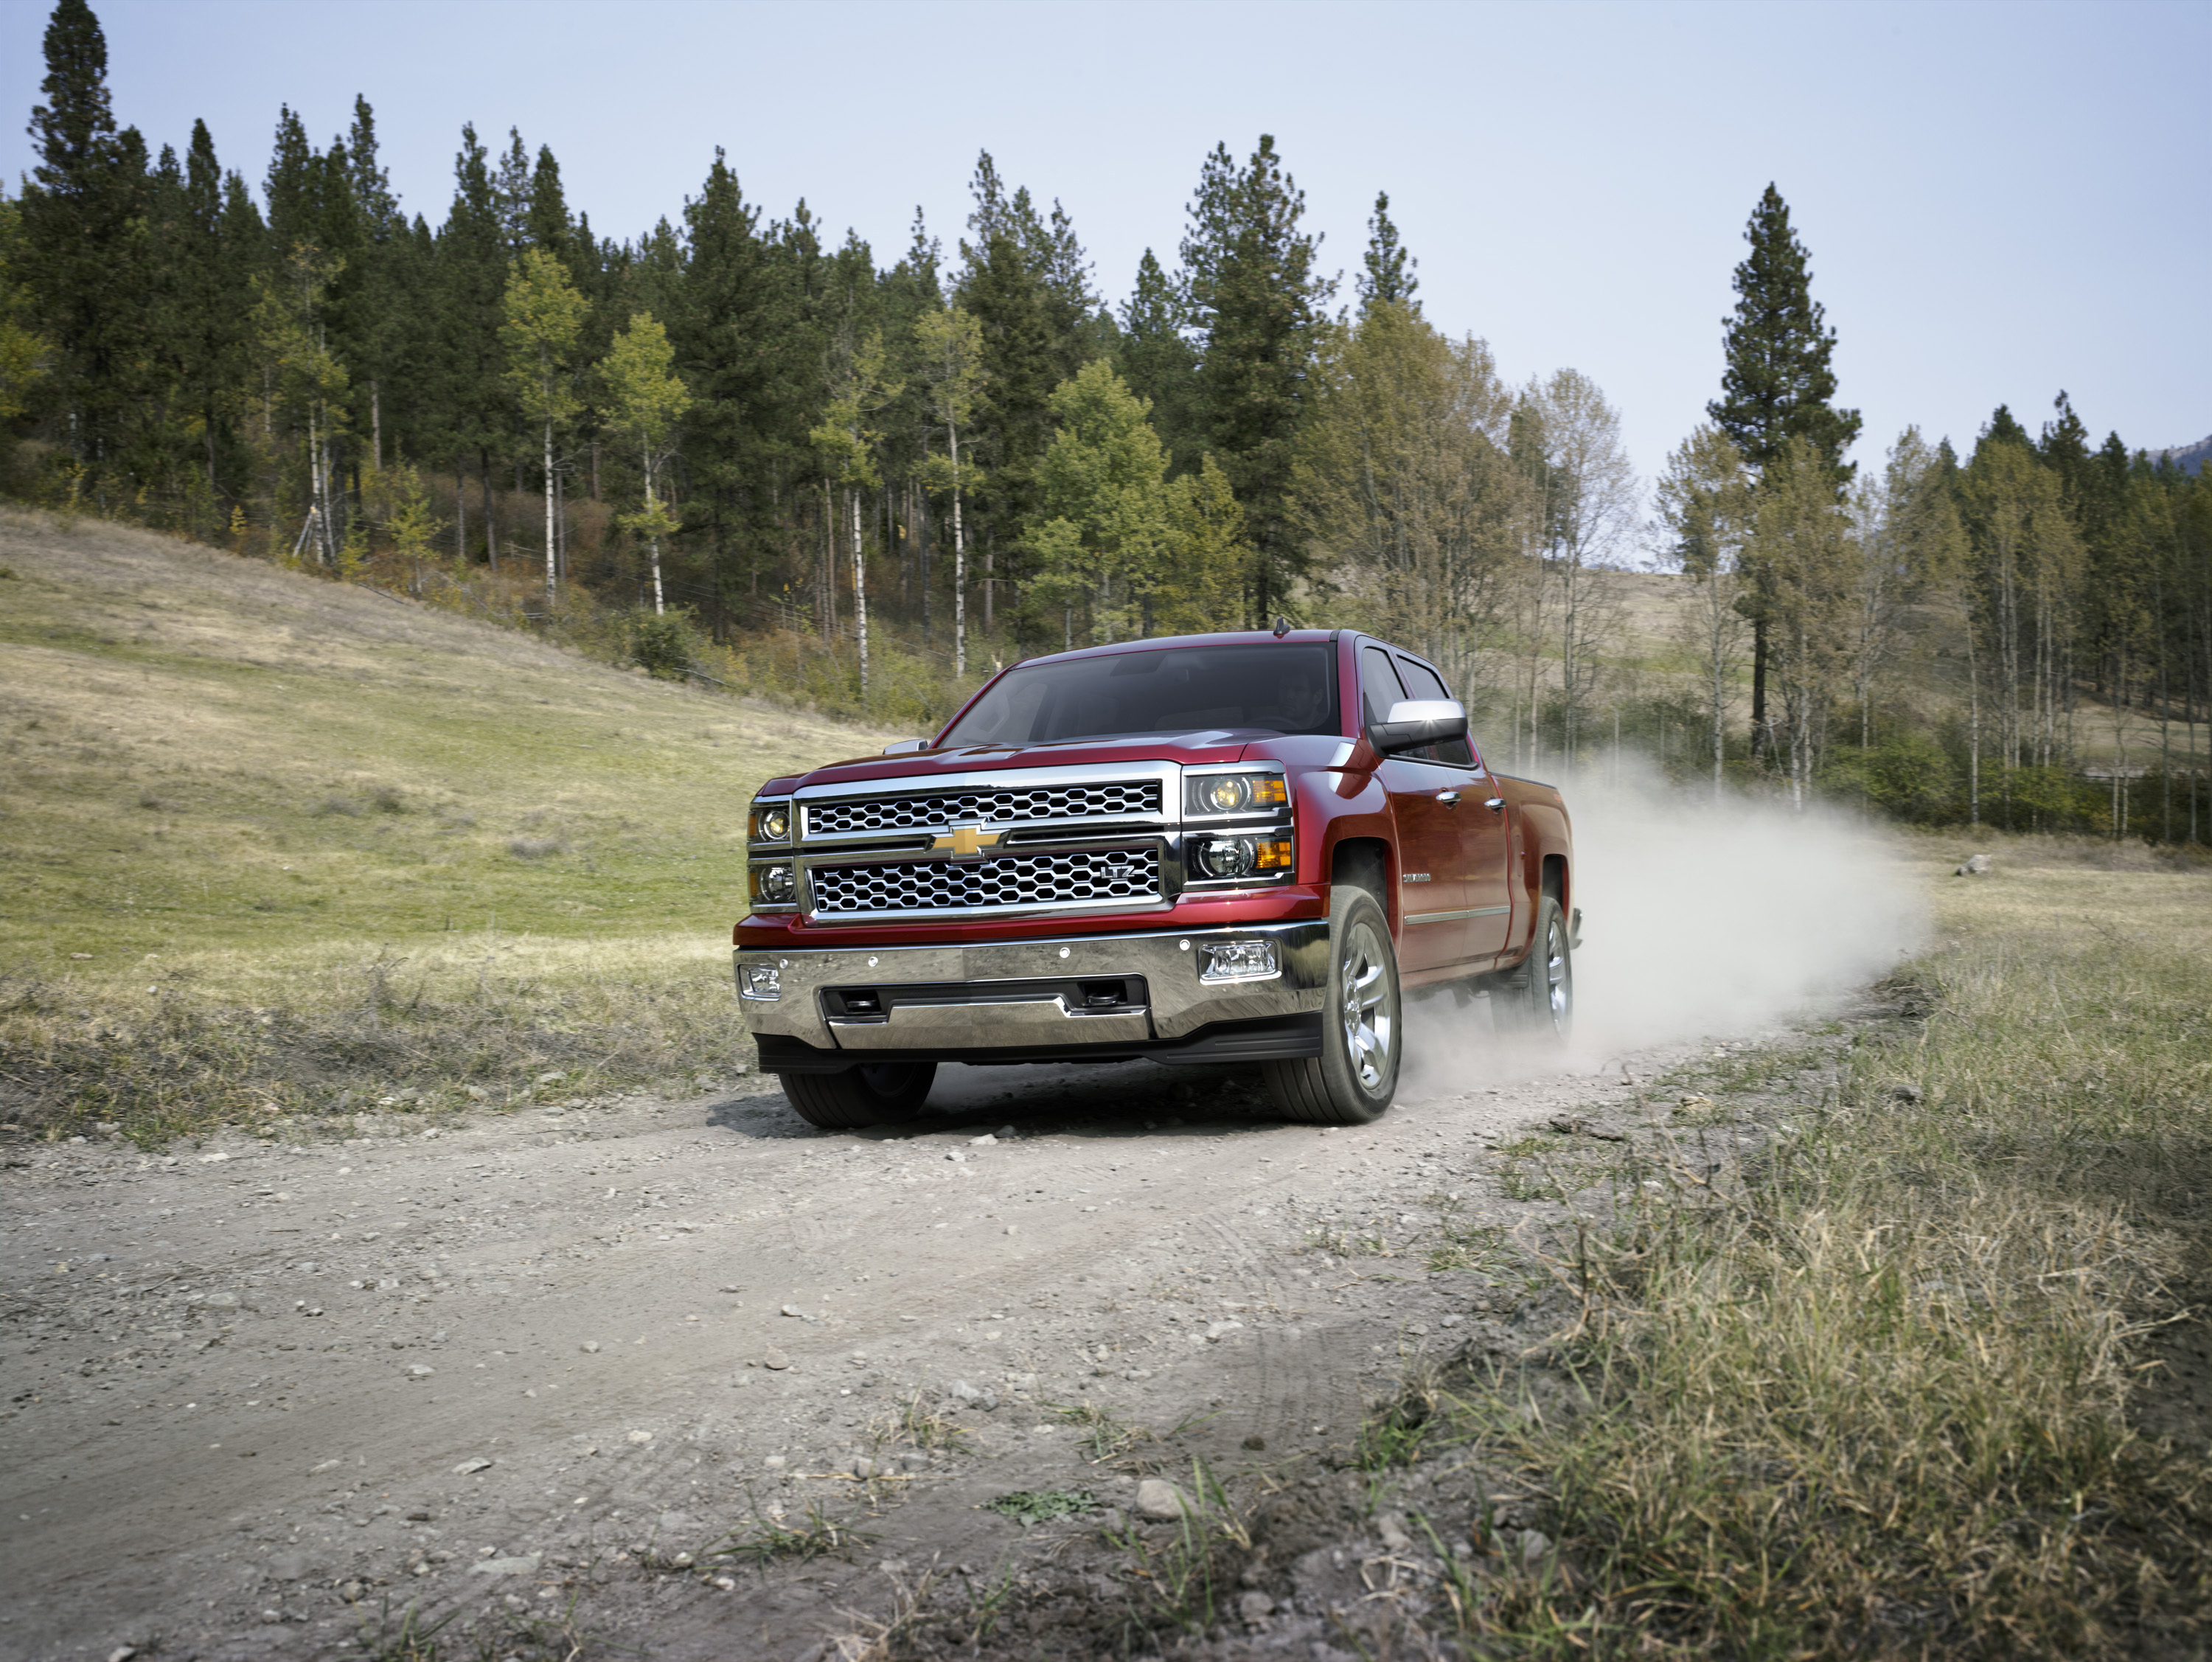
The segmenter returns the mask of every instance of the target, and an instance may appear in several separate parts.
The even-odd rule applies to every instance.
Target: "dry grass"
[[[143,532],[0,508],[0,563],[11,571],[0,617],[0,1087],[9,1114],[52,1135],[106,1121],[150,1139],[229,1119],[312,1112],[417,1090],[433,1103],[529,1096],[541,1072],[564,1071],[568,1092],[731,1071],[739,1051],[727,993],[727,930],[742,910],[743,807],[763,777],[879,747],[883,735],[618,672],[525,636]]]
[[[1806,1135],[1771,1141],[1734,1183],[1713,1186],[1636,1154],[1606,1224],[1559,1267],[1583,1293],[1582,1316],[1557,1353],[1577,1387],[1545,1405],[1499,1381],[1458,1392],[1425,1440],[1456,1437],[1535,1481],[1562,1557],[1474,1579],[1457,1604],[1456,1641],[1477,1655],[1960,1656],[2203,1655],[2212,1603],[2212,1463],[2207,1463],[2202,1345],[2167,1342],[2201,1326],[2212,1282],[2212,876],[2092,870],[2016,845],[1992,878],[1938,890],[1944,941],[1917,969],[1931,1013],[1857,1045],[1830,1101],[1791,1113]]]

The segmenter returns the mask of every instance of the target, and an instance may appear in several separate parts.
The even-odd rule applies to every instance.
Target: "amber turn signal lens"
[[[1256,870],[1287,870],[1292,866],[1292,841],[1288,838],[1261,840],[1257,845]]]
[[[1254,778],[1251,786],[1251,801],[1255,807],[1280,807],[1287,802],[1286,783],[1281,777],[1261,776]]]

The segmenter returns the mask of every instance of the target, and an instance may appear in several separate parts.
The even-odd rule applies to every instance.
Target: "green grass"
[[[2201,1390],[2203,1312],[2212,1290],[2212,877],[2183,873],[2097,872],[2021,859],[2005,880],[1938,889],[1943,943],[1909,972],[1922,1011],[1850,1048],[1825,1106],[1789,1111],[1796,1135],[1774,1138],[1717,1183],[1642,1151],[1622,1151],[1611,1210],[1552,1267],[1581,1301],[1547,1354],[1564,1391],[1532,1401],[1521,1379],[1467,1378],[1389,1409],[1362,1441],[1374,1464],[1445,1450],[1532,1486],[1558,1557],[1491,1562],[1449,1588],[1451,1641],[1480,1656],[2203,1656],[2212,1636],[2212,1468]],[[1734,1059],[1714,1088],[1716,1117],[1751,1116],[1733,1097],[1793,1078],[1815,1058]]]
[[[1054,1489],[1040,1491],[1026,1490],[1010,1492],[985,1503],[985,1509],[997,1513],[1027,1525],[1091,1513],[1102,1506],[1097,1496],[1089,1490]]]
[[[617,671],[520,634],[152,534],[0,508],[0,561],[13,571],[0,612],[0,1067],[12,1112],[55,1133],[105,1118],[154,1138],[225,1119],[274,1117],[416,1090],[458,1104],[471,1083],[501,1100],[531,1093],[538,1073],[558,1067],[572,1092],[701,1073],[726,1079],[739,1053],[727,992],[729,928],[743,912],[744,806],[765,776],[878,748],[883,735]]]
[[[763,1568],[782,1560],[805,1563],[828,1555],[848,1558],[856,1550],[873,1542],[877,1537],[829,1516],[818,1504],[811,1504],[803,1520],[793,1524],[771,1514],[757,1513],[749,1523],[725,1537],[702,1555]]]

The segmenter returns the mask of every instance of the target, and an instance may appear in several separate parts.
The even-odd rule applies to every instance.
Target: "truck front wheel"
[[[1314,1123],[1354,1124],[1371,1123],[1389,1108],[1395,1092],[1402,1045],[1399,979],[1388,924],[1378,901],[1364,889],[1341,883],[1333,890],[1330,971],[1324,1009],[1321,1056],[1268,1062],[1262,1066],[1271,1098],[1286,1119]]]
[[[842,1129],[901,1123],[920,1113],[934,1079],[936,1062],[863,1065],[832,1073],[784,1073],[778,1075],[787,1099],[803,1119],[822,1129]]]

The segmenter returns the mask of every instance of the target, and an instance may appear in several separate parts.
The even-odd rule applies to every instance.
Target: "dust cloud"
[[[1716,803],[1708,789],[1675,788],[1624,759],[1617,783],[1605,770],[1559,780],[1573,819],[1577,876],[1572,902],[1583,911],[1583,947],[1575,956],[1577,1010],[1573,1042],[1564,1058],[1503,1044],[1480,1008],[1457,1008],[1449,996],[1422,1001],[1409,1010],[1407,1088],[1414,1096],[1464,1088],[1471,1070],[1490,1079],[1599,1068],[1629,1050],[1672,1042],[1747,1035],[1819,998],[1879,977],[1925,940],[1926,908],[1893,845],[1878,828],[1828,811],[1730,795]]]

